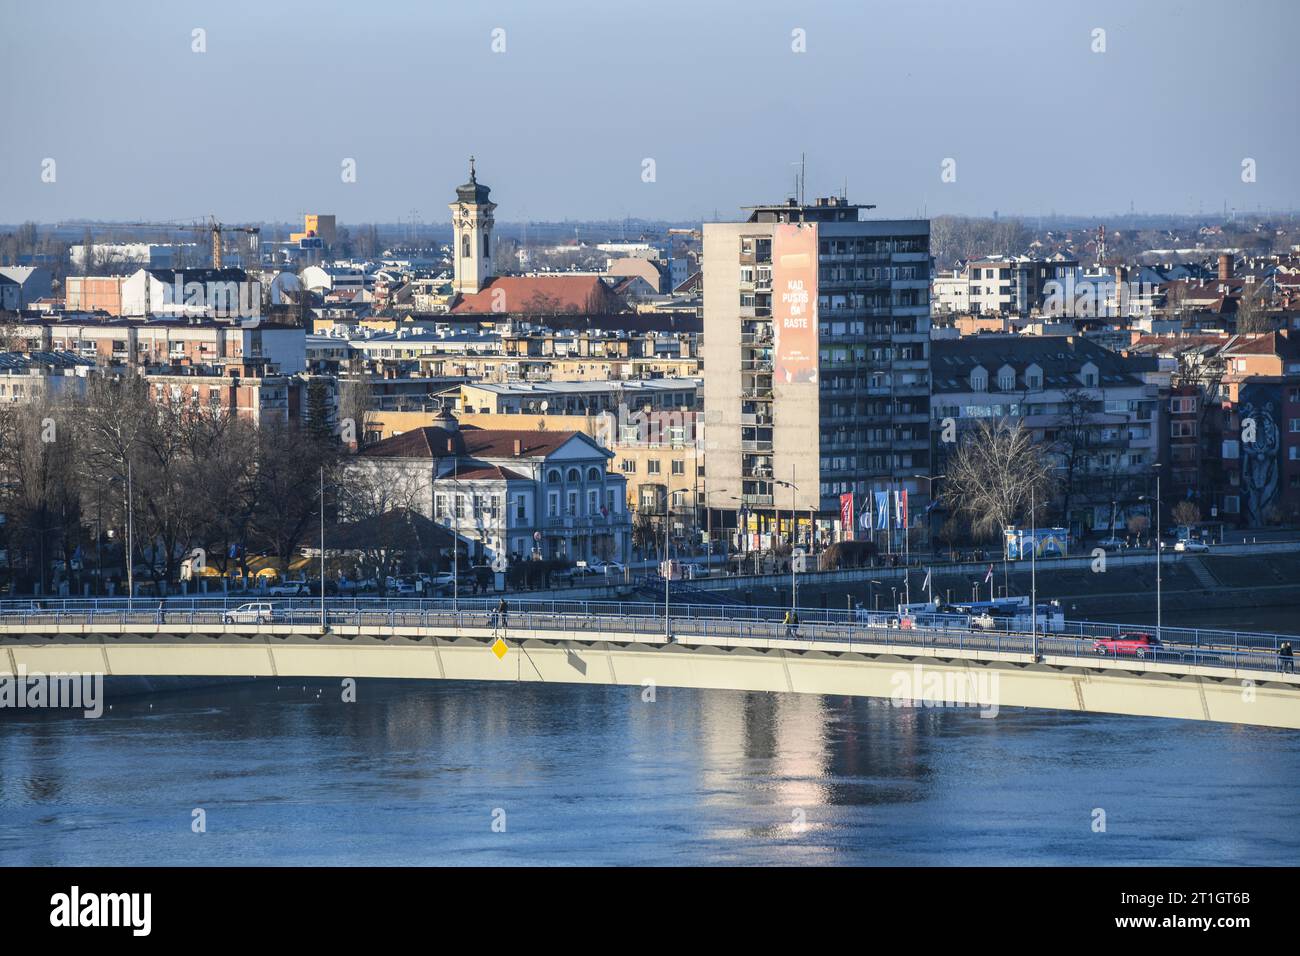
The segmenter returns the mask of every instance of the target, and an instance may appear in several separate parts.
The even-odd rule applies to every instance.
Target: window
[[[599,482],[601,479],[601,472],[599,468],[593,466],[588,469],[587,476],[589,482]]]
[[[527,501],[525,495],[519,494],[515,500],[515,512],[516,520],[524,523],[527,519]]]
[[[653,475],[657,475],[661,473],[660,462],[658,459],[647,459],[647,473]]]
[[[569,468],[567,474],[567,481],[570,483],[577,483],[581,481],[581,472],[576,468]]]
[[[572,517],[578,514],[578,508],[579,500],[577,491],[572,490],[567,492],[566,505],[566,515]]]
[[[470,247],[470,237],[468,231],[462,234],[462,257],[468,258],[471,254]]]
[[[548,517],[554,518],[559,516],[559,492],[548,492]]]
[[[555,483],[559,483],[561,479],[561,472],[557,469],[551,469],[547,474],[547,483],[553,484]]]
[[[621,469],[623,473],[631,474],[636,472],[637,468],[637,462],[633,459],[623,459],[621,462]]]
[[[674,475],[680,476],[685,474],[685,462],[682,460],[673,460],[671,463],[671,474]]]

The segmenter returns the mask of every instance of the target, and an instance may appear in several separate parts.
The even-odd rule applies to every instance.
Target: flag
[[[928,567],[926,573],[922,586],[922,590],[931,590],[931,572]]]
[[[909,526],[908,490],[903,489],[896,493],[896,508],[898,519],[898,524],[902,529],[907,530]]]
[[[890,526],[889,521],[888,492],[884,491],[874,492],[875,496],[877,518],[877,528],[880,530],[887,530]]]
[[[871,499],[870,495],[865,496],[860,511],[859,524],[863,531],[871,531],[873,528]]]
[[[844,540],[849,541],[853,540],[854,532],[854,497],[853,492],[840,494],[841,522]]]
[[[991,583],[993,575],[993,565],[994,564],[990,563],[983,583]]]

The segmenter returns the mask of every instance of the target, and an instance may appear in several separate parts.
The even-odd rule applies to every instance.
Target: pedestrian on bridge
[[[1294,672],[1294,662],[1292,645],[1290,641],[1285,641],[1280,645],[1278,653],[1280,667],[1283,672]]]
[[[784,622],[786,626],[786,638],[797,638],[798,617],[794,610],[790,610],[785,613]]]
[[[508,611],[508,606],[503,596],[499,601],[493,619],[493,628],[505,628],[507,625]]]

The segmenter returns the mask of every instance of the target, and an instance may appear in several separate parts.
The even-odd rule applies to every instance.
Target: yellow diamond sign
[[[509,650],[508,646],[505,641],[498,637],[491,646],[492,652],[496,655],[498,659],[502,659]]]

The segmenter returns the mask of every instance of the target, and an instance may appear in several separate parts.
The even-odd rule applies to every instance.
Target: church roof
[[[478,183],[476,177],[473,158],[471,156],[470,165],[470,177],[468,182],[456,188],[457,200],[463,203],[489,203],[490,188]]]
[[[616,298],[598,277],[555,274],[538,276],[504,276],[490,277],[480,292],[463,294],[451,305],[450,314],[483,314],[497,312],[515,314],[590,314],[612,311],[617,304]]]

